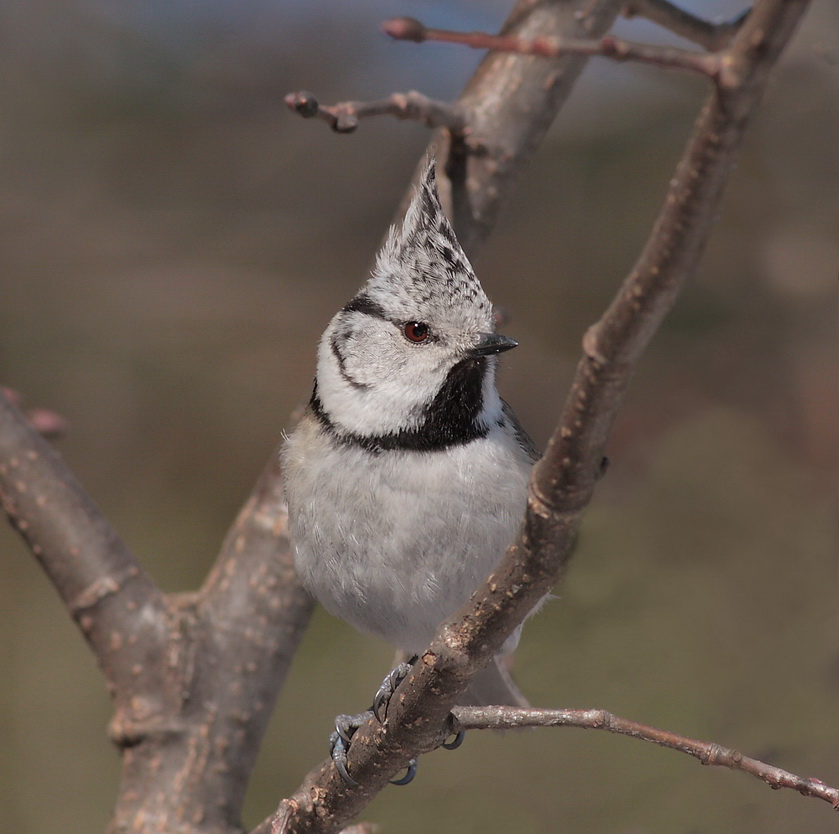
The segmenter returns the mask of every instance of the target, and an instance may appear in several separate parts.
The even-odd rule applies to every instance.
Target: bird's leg
[[[383,723],[392,696],[418,658],[415,654],[408,662],[399,663],[385,678],[376,694],[372,710],[379,722]],[[453,740],[449,742],[443,742],[441,746],[445,749],[450,750],[457,749],[463,742],[465,735],[465,730],[452,731]],[[450,712],[449,721],[451,722],[454,717]],[[404,784],[401,780],[395,784]]]
[[[400,663],[386,675],[375,695],[372,710],[379,723],[383,723],[386,717],[387,711],[391,698],[398,687],[405,678],[418,657],[414,655],[409,661]]]

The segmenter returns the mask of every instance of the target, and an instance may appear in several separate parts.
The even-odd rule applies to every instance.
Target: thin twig
[[[749,8],[728,21],[715,23],[696,16],[666,0],[628,0],[623,9],[623,15],[628,18],[643,17],[667,29],[677,35],[693,42],[712,52],[716,52],[726,47],[748,16]]]
[[[361,119],[382,115],[389,115],[401,119],[420,121],[430,127],[444,127],[456,133],[462,133],[466,125],[463,111],[455,105],[433,100],[416,91],[404,93],[395,93],[384,99],[372,102],[348,101],[329,106],[321,105],[312,93],[302,91],[286,94],[284,101],[288,108],[305,118],[318,118],[326,121],[336,133],[350,133],[356,130]]]
[[[694,739],[622,718],[604,710],[594,709],[525,709],[513,707],[490,706],[486,707],[454,707],[453,712],[456,719],[453,730],[492,729],[496,730],[529,727],[572,727],[601,730],[646,741],[693,756],[704,765],[725,767],[744,772],[761,780],[774,789],[789,788],[797,791],[803,795],[821,799],[830,803],[835,810],[839,810],[839,789],[832,787],[813,777],[805,778],[714,743]]]
[[[701,53],[675,47],[659,46],[636,43],[610,35],[597,39],[586,39],[543,37],[531,39],[477,32],[460,32],[426,27],[416,19],[404,17],[390,20],[383,24],[383,30],[395,39],[417,42],[434,41],[463,45],[476,49],[485,49],[554,59],[570,54],[605,57],[617,61],[632,61],[695,73],[714,79],[719,71],[719,58],[713,54]]]

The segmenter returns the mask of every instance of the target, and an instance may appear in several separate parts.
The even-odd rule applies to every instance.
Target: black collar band
[[[310,403],[311,410],[323,427],[337,440],[343,444],[360,448],[374,454],[392,450],[423,452],[440,451],[485,437],[489,430],[489,425],[481,419],[483,380],[486,368],[486,359],[479,357],[469,357],[454,366],[432,402],[425,410],[421,423],[415,428],[379,435],[362,435],[345,431],[332,422],[321,401],[315,384]]]

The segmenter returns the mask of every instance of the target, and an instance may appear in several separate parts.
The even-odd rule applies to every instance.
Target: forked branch
[[[595,39],[544,37],[528,39],[510,35],[495,35],[479,32],[459,32],[427,27],[414,18],[403,17],[389,20],[382,24],[383,31],[394,39],[417,42],[436,41],[463,45],[473,48],[552,58],[574,55],[586,57],[600,56],[619,61],[631,61],[687,71],[713,79],[719,75],[720,60],[717,55],[696,52],[675,47],[666,47],[636,43],[610,35]],[[330,105],[321,105],[312,93],[301,91],[287,94],[284,100],[287,107],[304,118],[318,118],[326,122],[337,133],[350,133],[356,130],[361,119],[384,115],[419,121],[428,126],[445,128],[456,134],[463,134],[468,124],[467,115],[462,106],[433,100],[418,92],[395,93],[384,99],[370,102],[348,101]],[[690,22],[706,41],[724,44],[736,29],[733,23],[721,28],[684,13],[686,21]],[[627,16],[643,13],[627,6],[623,11]],[[674,16],[679,10],[672,6]]]
[[[748,15],[748,9],[730,20],[717,23],[698,17],[666,0],[628,0],[623,9],[624,17],[643,17],[676,34],[701,46],[709,51],[716,52],[727,46]]]
[[[200,593],[167,598],[154,586],[61,460],[6,397],[0,396],[0,491],[6,513],[40,561],[88,639],[128,719],[115,728],[124,748],[122,789],[113,828],[141,819],[165,829],[195,819],[189,830],[239,831],[236,816],[267,716],[311,609],[311,602],[296,582],[285,533],[281,482],[274,458],[230,533],[209,579]],[[350,770],[364,787],[348,790],[328,760],[310,774],[298,792],[283,803],[275,821],[288,831],[335,831],[358,812],[411,755],[433,749],[447,730],[444,720],[459,694],[564,569],[579,517],[591,497],[606,440],[630,375],[644,348],[698,260],[746,124],[760,98],[766,76],[805,9],[807,0],[760,0],[726,51],[724,77],[703,111],[648,244],[610,309],[587,334],[574,386],[543,461],[536,467],[521,537],[474,599],[447,623],[396,694],[385,726],[368,725],[357,732],[350,754]],[[463,246],[471,256],[485,239],[502,204],[568,94],[588,55],[646,61],[603,35],[617,13],[619,0],[535,4],[522,0],[505,26],[503,36],[517,41],[580,45],[542,62],[537,52],[489,53],[454,108],[424,99],[358,104],[344,117],[343,128],[376,111],[420,119],[449,131],[468,131],[487,153],[458,160],[448,137],[434,139],[451,177],[455,225]],[[703,57],[678,53],[670,65],[708,75]],[[337,127],[342,115],[311,102],[300,106]],[[637,13],[666,7],[661,0],[631,3]],[[136,670],[149,670],[138,689]],[[271,819],[258,828],[271,830]]]

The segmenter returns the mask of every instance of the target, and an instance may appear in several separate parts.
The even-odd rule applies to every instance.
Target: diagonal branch
[[[558,58],[566,55],[599,56],[618,61],[630,61],[650,64],[664,68],[678,69],[714,78],[718,71],[718,60],[716,55],[696,52],[679,48],[643,44],[608,35],[596,40],[552,37],[540,37],[529,39],[511,36],[501,36],[480,32],[460,32],[426,27],[416,19],[404,17],[387,21],[383,26],[384,31],[395,39],[417,42],[434,41],[463,45],[476,49],[483,49],[549,58]]]
[[[9,519],[36,556],[89,643],[113,691],[137,682],[136,669],[144,664],[149,651],[163,645],[165,626],[165,602],[161,594],[52,447],[39,435],[7,395],[0,390],[0,500]]]
[[[646,741],[693,756],[704,765],[725,767],[744,772],[761,780],[774,789],[790,788],[802,794],[829,802],[835,810],[839,810],[839,789],[832,787],[813,777],[805,778],[714,743],[694,739],[622,718],[604,710],[594,709],[526,709],[511,707],[488,706],[484,707],[455,707],[453,711],[456,721],[452,727],[457,730],[488,729],[497,730],[528,727],[572,727],[601,730]]]
[[[666,0],[628,0],[623,9],[623,15],[628,18],[643,17],[667,29],[675,34],[693,42],[712,52],[719,51],[728,45],[748,15],[748,9],[728,21],[715,23],[696,16]]]
[[[316,768],[277,812],[284,832],[335,831],[355,814],[411,756],[435,748],[446,729],[446,716],[472,677],[491,660],[502,644],[565,570],[580,517],[591,499],[608,438],[631,375],[644,350],[687,279],[696,269],[749,118],[757,107],[770,70],[807,7],[807,0],[761,0],[734,40],[726,57],[725,84],[714,92],[703,109],[671,183],[654,229],[636,264],[603,317],[585,334],[582,357],[563,414],[542,460],[534,467],[524,522],[518,540],[468,604],[447,621],[401,685],[382,726],[370,721],[355,734],[349,753],[349,770],[362,787],[353,791],[343,784],[329,761]],[[268,820],[257,831],[272,830]]]

